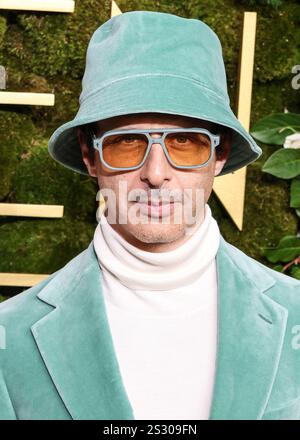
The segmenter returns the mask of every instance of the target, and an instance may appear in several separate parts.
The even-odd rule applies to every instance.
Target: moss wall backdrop
[[[37,219],[0,217],[0,272],[53,273],[89,245],[93,237],[96,220],[96,182],[91,178],[82,176],[64,168],[51,159],[47,151],[47,142],[53,131],[61,124],[73,118],[77,111],[87,45],[90,38],[95,29],[110,18],[110,1],[90,0],[76,0],[75,14],[4,11],[0,13],[0,64],[5,66],[8,75],[6,91],[55,92],[55,107],[0,106],[0,202],[62,204],[66,207],[63,219]],[[183,17],[201,19],[214,29],[222,43],[232,108],[236,99],[238,62],[243,11],[254,11],[258,13],[252,114],[251,123],[270,113],[283,111],[300,112],[299,92],[291,87],[292,67],[300,63],[300,3],[295,1],[243,1],[223,0],[161,1],[141,0],[137,1],[119,0],[118,4],[122,11],[147,10],[177,14]],[[289,183],[261,172],[261,167],[275,147],[262,145],[263,153],[260,159],[248,167],[243,231],[239,232],[216,197],[212,193],[209,203],[225,239],[256,259],[269,264],[261,255],[262,247],[276,245],[283,235],[297,233],[297,218],[289,207]],[[1,287],[0,292],[3,298],[16,294],[22,289]]]

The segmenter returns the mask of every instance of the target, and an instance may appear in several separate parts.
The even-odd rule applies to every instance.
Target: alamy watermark
[[[295,335],[292,339],[292,347],[295,351],[296,350],[300,349],[300,325],[294,325],[292,328],[292,334]]]
[[[292,73],[296,75],[292,78],[291,85],[293,89],[298,90],[300,89],[300,65],[294,65],[292,69]]]
[[[6,330],[4,326],[2,325],[0,325],[0,349],[6,349]]]
[[[198,223],[199,219],[203,219],[205,207],[205,196],[203,188],[190,188],[169,190],[165,189],[152,189],[148,191],[141,189],[135,189],[128,191],[127,181],[120,181],[117,192],[110,188],[102,188],[97,192],[96,200],[101,202],[96,214],[97,222],[101,222],[103,212],[107,210],[106,219],[111,224],[127,224],[128,222],[132,224],[161,224],[165,225],[176,224],[183,224],[186,228],[187,234],[190,231],[188,227]]]

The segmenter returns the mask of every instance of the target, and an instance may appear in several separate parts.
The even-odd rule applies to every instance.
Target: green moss
[[[76,12],[72,14],[28,13],[21,13],[16,15],[16,23],[12,23],[10,27],[10,39],[5,43],[4,52],[7,58],[7,65],[12,68],[21,70],[21,71],[54,78],[60,75],[78,79],[82,76],[85,55],[88,42],[94,30],[109,17],[109,2],[96,0],[81,0],[76,3]]]
[[[12,91],[19,92],[25,92],[48,93],[52,93],[52,87],[48,83],[45,77],[34,74],[25,74],[21,72],[9,67],[6,69],[7,73],[7,89]]]
[[[15,172],[12,182],[13,190],[10,196],[9,202],[20,203],[45,204],[61,204],[65,206],[64,215],[72,219],[83,220],[90,222],[94,222],[97,207],[96,196],[98,190],[96,181],[90,177],[75,173],[63,167],[51,158],[48,152],[46,140],[30,149]]]
[[[291,75],[291,68],[295,65],[299,64],[300,50],[300,29],[299,25],[300,9],[300,5],[292,4],[288,4],[277,10],[272,9],[268,14],[264,15],[258,13],[257,22],[256,48],[255,57],[255,62],[254,79],[263,82],[276,79],[282,79]]]
[[[26,153],[27,149],[30,147],[35,129],[30,117],[26,114],[10,111],[0,111],[0,131],[1,135],[0,150],[0,179],[1,183],[0,188],[0,201],[6,199],[12,189],[11,185],[12,179],[19,163],[23,157],[22,154]]]
[[[246,7],[253,7],[265,5],[270,6],[275,8],[279,7],[283,5],[283,1],[281,0],[239,0],[237,3],[244,5]]]
[[[7,30],[6,18],[4,16],[0,16],[0,46],[2,46],[2,44],[6,30]]]
[[[247,174],[244,215],[244,223],[242,232],[238,230],[214,193],[212,195],[209,201],[213,214],[219,224],[220,230],[225,239],[253,258],[272,268],[273,266],[262,255],[262,247],[275,246],[284,235],[294,235],[297,233],[298,221],[293,209],[289,208],[289,190],[290,182],[277,179],[266,173],[262,173],[259,164],[255,163],[247,167]]]
[[[1,295],[0,296],[0,302],[4,301],[9,298],[9,297]]]
[[[300,113],[300,107],[299,90],[292,89],[291,83],[292,77],[292,73],[289,77],[283,80],[273,81],[265,83],[254,82],[252,94],[252,104],[251,121],[252,123],[269,114],[274,113],[279,113],[288,110],[289,112]]]
[[[0,226],[0,240],[1,244],[0,255],[0,272],[51,273],[59,269],[75,256],[87,247],[93,238],[95,225],[86,222],[65,218],[60,219],[25,219],[21,220],[13,219],[9,222],[5,223]]]

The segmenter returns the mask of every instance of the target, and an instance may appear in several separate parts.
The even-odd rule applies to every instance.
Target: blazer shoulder
[[[57,272],[55,272],[47,277],[46,279],[31,287],[5,300],[0,303],[0,324],[9,323],[14,317],[18,320],[23,320],[26,315],[28,311],[32,310],[36,302],[36,297],[39,292],[55,277]]]
[[[71,260],[64,266],[62,268],[51,274],[45,279],[37,284],[19,293],[12,297],[7,299],[0,303],[0,325],[2,325],[16,328],[17,327],[30,325],[49,311],[50,305],[44,302],[39,300],[38,295],[46,289],[57,290],[59,294],[63,294],[63,290],[65,289],[66,282],[71,282],[78,273],[81,260],[87,250],[86,249]]]

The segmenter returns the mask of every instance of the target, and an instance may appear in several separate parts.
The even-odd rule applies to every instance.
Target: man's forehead
[[[203,120],[180,115],[176,115],[161,113],[140,113],[138,114],[123,115],[110,118],[103,120],[97,121],[97,124],[101,132],[109,130],[127,128],[143,128],[141,127],[149,128],[153,127],[154,128],[159,126],[164,127],[205,127],[209,128],[212,124],[208,121]]]

